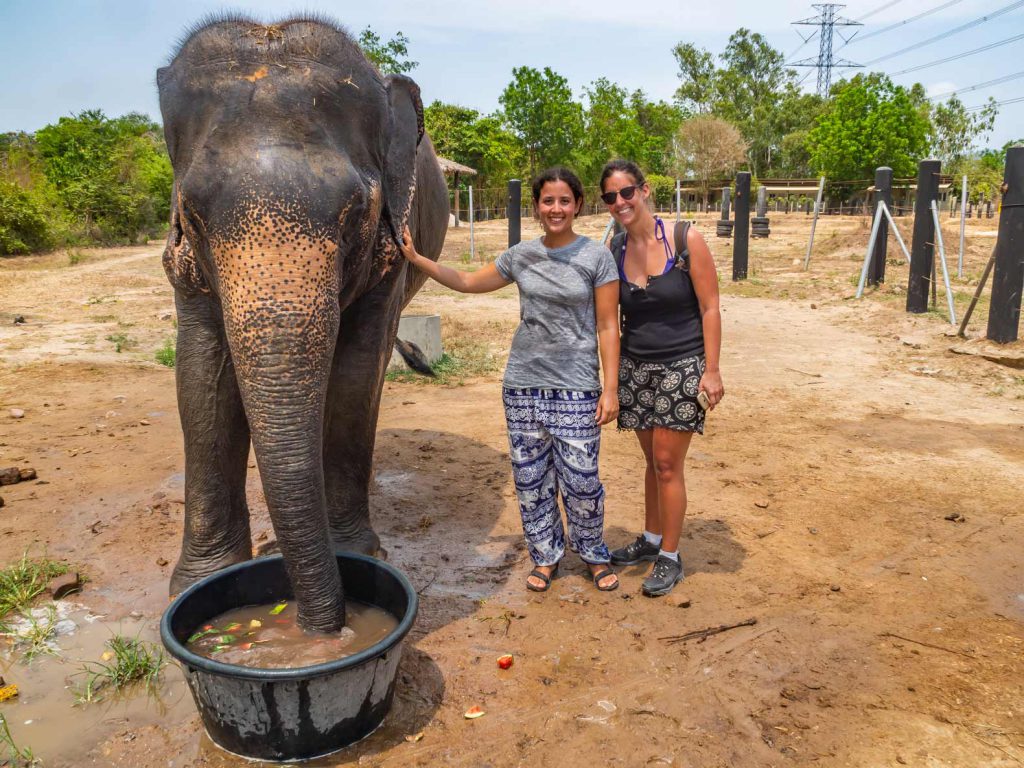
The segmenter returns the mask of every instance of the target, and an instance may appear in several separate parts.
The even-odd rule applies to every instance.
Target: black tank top
[[[666,363],[704,353],[703,328],[699,305],[689,273],[689,254],[685,244],[688,225],[684,226],[682,251],[673,255],[663,224],[660,219],[656,221],[656,233],[660,228],[661,238],[666,245],[667,260],[664,272],[660,275],[650,276],[646,290],[629,282],[624,274],[624,264],[627,236],[624,232],[612,238],[611,249],[616,258],[620,276],[621,350],[630,356],[645,361]]]

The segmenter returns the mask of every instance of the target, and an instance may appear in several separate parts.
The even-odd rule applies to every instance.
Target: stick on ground
[[[661,637],[660,640],[670,643],[686,642],[695,639],[702,642],[711,636],[733,629],[746,626],[754,626],[757,622],[757,618],[752,618],[733,624],[728,624],[692,631],[682,635]]]

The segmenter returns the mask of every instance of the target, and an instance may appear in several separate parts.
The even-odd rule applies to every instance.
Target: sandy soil
[[[667,599],[641,597],[642,568],[625,568],[618,592],[598,593],[571,556],[547,595],[523,589],[528,568],[509,470],[500,397],[500,364],[519,313],[514,289],[472,298],[428,285],[409,310],[441,313],[449,349],[472,343],[497,358],[494,370],[448,384],[388,382],[379,421],[373,501],[375,520],[391,558],[421,589],[422,611],[407,644],[394,710],[378,733],[321,764],[382,766],[649,765],[700,766],[1012,766],[1024,763],[1024,587],[1021,570],[1024,372],[974,356],[953,354],[948,321],[937,311],[914,317],[903,312],[907,269],[893,242],[888,283],[859,302],[852,298],[869,228],[864,219],[822,220],[809,273],[802,270],[809,218],[772,215],[772,239],[752,242],[750,280],[731,283],[731,242],[710,237],[723,277],[725,399],[688,458],[690,505],[682,551],[688,579]],[[0,466],[35,466],[40,480],[1,488],[0,562],[11,562],[25,551],[65,559],[89,576],[80,609],[103,615],[102,633],[132,627],[153,638],[181,538],[183,458],[171,370],[154,363],[154,352],[175,335],[172,298],[155,246],[89,252],[73,267],[65,253],[3,260],[0,273]],[[24,688],[20,700],[0,706],[19,744],[29,745],[47,766],[237,766],[205,737],[177,669],[167,668],[161,696],[78,709],[60,682],[100,649],[83,621],[80,632],[62,640],[64,659],[9,665],[3,675]],[[608,495],[607,538],[614,547],[633,537],[641,523],[642,460],[633,436],[606,429],[601,464]],[[961,313],[992,247],[996,221],[970,221],[965,279],[953,281]],[[273,537],[253,469],[254,548]],[[477,247],[492,259],[504,245],[502,221],[477,227]],[[665,638],[751,618],[757,622],[698,642],[674,643]],[[468,262],[468,228],[450,232],[444,256],[455,265]],[[581,231],[599,237],[606,218],[583,219]],[[517,657],[511,671],[498,671],[494,659],[505,652]],[[461,716],[473,704],[488,712],[472,722]],[[970,333],[984,332],[984,301]],[[955,252],[956,226],[949,221],[945,239]]]

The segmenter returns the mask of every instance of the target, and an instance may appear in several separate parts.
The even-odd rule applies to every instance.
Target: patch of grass
[[[109,693],[118,693],[135,684],[143,684],[150,691],[155,690],[163,666],[167,663],[162,650],[155,644],[135,638],[116,635],[106,642],[107,651],[103,661],[83,663],[81,671],[75,674],[85,677],[85,683],[76,691],[79,703],[90,703],[100,701]]]
[[[445,386],[458,386],[463,384],[465,379],[489,373],[497,369],[498,363],[483,344],[463,343],[450,353],[446,353],[431,366],[437,378],[431,379],[410,371],[391,371],[386,374],[386,380],[392,382],[435,384]]]
[[[170,339],[166,339],[162,347],[155,352],[155,360],[160,364],[170,368],[174,368],[176,361],[176,351],[174,342]]]
[[[106,336],[106,340],[115,344],[115,350],[117,353],[134,348],[137,344],[136,340],[125,333],[119,333]]]
[[[69,266],[76,266],[84,260],[85,256],[81,251],[75,250],[68,250],[68,262]]]
[[[2,747],[3,765],[10,766],[14,768],[29,768],[40,764],[29,747],[19,747],[14,740],[5,716],[0,713],[0,747]]]
[[[29,559],[26,551],[19,562],[0,571],[0,627],[6,632],[8,628],[2,621],[9,613],[26,609],[36,597],[43,593],[50,579],[67,573],[69,569],[66,564],[46,559]]]
[[[26,663],[30,663],[38,656],[44,654],[57,656],[58,654],[49,642],[54,636],[58,621],[56,608],[53,604],[46,606],[44,619],[37,619],[30,610],[21,613],[29,623],[29,627],[27,631],[20,633],[14,638],[14,646],[22,651],[22,660]]]

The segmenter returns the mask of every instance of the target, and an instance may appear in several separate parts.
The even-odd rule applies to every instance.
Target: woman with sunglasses
[[[570,170],[556,166],[541,173],[532,183],[533,206],[544,231],[543,237],[512,246],[490,264],[474,272],[461,272],[427,259],[416,252],[407,228],[402,255],[414,266],[447,287],[465,293],[485,293],[515,283],[519,289],[521,322],[514,335],[503,382],[503,393],[514,479],[528,549],[535,566],[527,578],[527,589],[539,592],[547,591],[565,550],[565,534],[556,498],[560,490],[569,528],[569,545],[587,564],[596,587],[603,591],[615,590],[620,582],[609,566],[610,556],[603,534],[604,490],[597,473],[601,426],[614,420],[618,414],[617,377],[620,344],[617,325],[618,277],[613,257],[605,247],[573,231],[573,221],[584,203],[582,183]],[[598,378],[598,356],[604,381]]]
[[[625,229],[612,240],[611,249],[618,266],[622,324],[618,428],[635,431],[646,460],[645,487],[645,530],[633,542],[611,553],[612,563],[625,566],[653,560],[654,566],[641,587],[645,596],[667,595],[685,574],[677,551],[687,504],[683,465],[693,433],[703,433],[705,405],[711,411],[724,395],[719,365],[721,329],[717,275],[713,258],[702,236],[686,223],[677,238],[667,233],[665,223],[648,209],[650,190],[639,167],[631,161],[615,160],[606,164],[601,177],[601,196],[613,218]]]

